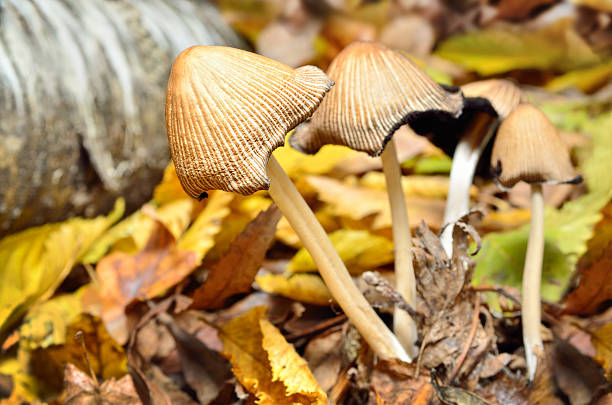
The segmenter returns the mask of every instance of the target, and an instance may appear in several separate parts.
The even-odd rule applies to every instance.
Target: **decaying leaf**
[[[598,310],[600,305],[612,299],[612,243],[611,241],[598,260],[594,262],[591,266],[582,272],[581,278],[578,287],[569,294],[565,301],[564,312],[574,314],[591,314]]]
[[[261,212],[244,230],[233,242],[224,256],[215,264],[211,268],[206,282],[195,291],[191,308],[219,308],[229,296],[248,291],[265,257],[265,254],[274,238],[276,227],[281,215],[277,207],[273,205],[265,211]]]
[[[110,404],[133,405],[140,405],[142,404],[135,390],[131,377],[127,374],[118,380],[112,378],[99,384],[88,375],[70,363],[67,363],[64,369],[65,398],[64,405],[71,405]]]
[[[326,392],[333,387],[337,380],[343,364],[343,346],[344,334],[342,330],[338,330],[330,333],[326,333],[313,338],[308,344],[304,352],[304,357],[313,373],[314,376],[321,387]]]
[[[346,266],[352,274],[360,274],[363,270],[378,267],[387,264],[392,263],[394,259],[393,252],[393,245],[391,241],[384,237],[371,234],[367,231],[363,230],[356,230],[342,229],[332,232],[329,236],[330,240]],[[317,271],[317,267],[307,250],[303,247],[296,254],[288,265],[287,270],[293,272],[302,272]]]
[[[114,253],[107,256],[98,263],[96,270],[99,282],[99,287],[91,285],[84,294],[84,299],[91,311],[97,311],[105,322],[112,336],[122,343],[126,343],[128,334],[124,309],[132,300],[151,298],[156,296],[179,282],[196,268],[197,262],[197,254],[192,251],[188,251],[177,248],[174,238],[164,226],[158,224],[144,250],[134,255],[122,253]]]
[[[227,357],[232,364],[232,370],[244,387],[256,397],[259,404],[281,405],[285,404],[289,405],[297,403],[304,404],[327,404],[327,397],[324,391],[320,388],[305,362],[285,340],[281,334],[265,317],[265,307],[256,307],[247,313],[234,319],[220,329],[220,336],[224,345],[223,355]]]
[[[113,211],[106,217],[101,216],[93,219],[74,218],[61,223],[43,225],[3,238],[0,243],[0,342],[3,342],[10,330],[24,313],[35,303],[49,298],[79,260],[100,235],[123,215],[125,204],[122,200],[118,200]]]
[[[257,276],[256,280],[261,289],[266,292],[272,294],[277,294],[297,301],[315,305],[328,306],[334,300],[324,282],[317,274],[299,274],[282,275],[268,274]]]
[[[377,364],[373,371],[371,379],[371,388],[377,396],[382,402],[375,402],[384,404],[395,405],[407,404],[424,405],[431,403],[434,396],[429,375],[422,372],[416,378],[416,365],[404,363],[394,360],[390,361],[382,361]]]

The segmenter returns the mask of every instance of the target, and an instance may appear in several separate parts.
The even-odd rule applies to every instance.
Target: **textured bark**
[[[204,0],[0,0],[0,236],[31,225],[60,220],[71,215],[92,215],[106,211],[117,196],[124,196],[132,208],[148,198],[169,158],[164,119],[165,89],[172,61],[181,50],[195,44],[243,46],[241,41],[223,22],[216,9]]]

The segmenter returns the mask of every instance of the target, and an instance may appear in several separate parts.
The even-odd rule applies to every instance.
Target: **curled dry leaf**
[[[133,405],[140,405],[142,404],[135,390],[131,377],[127,375],[118,380],[112,378],[99,384],[86,374],[70,363],[67,363],[64,368],[65,399],[64,404],[69,405],[110,404]]]
[[[327,404],[327,397],[325,393],[319,386],[305,362],[286,341],[281,334],[265,317],[265,307],[256,307],[247,313],[234,319],[220,329],[220,336],[224,345],[223,355],[227,357],[232,364],[232,371],[245,388],[255,396],[258,404],[266,405],[317,404]]]
[[[215,264],[211,268],[206,282],[195,291],[191,308],[218,308],[232,295],[249,291],[257,273],[265,257],[266,252],[273,241],[276,230],[276,226],[281,217],[280,210],[273,204],[268,210],[262,212],[236,237],[223,257]]]

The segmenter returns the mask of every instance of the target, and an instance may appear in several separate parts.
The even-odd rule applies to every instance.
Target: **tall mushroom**
[[[461,93],[444,89],[428,76],[407,57],[380,44],[372,42],[355,42],[340,52],[332,62],[327,73],[336,84],[309,121],[299,126],[290,138],[290,142],[293,147],[305,153],[316,153],[324,144],[338,144],[382,158],[391,210],[395,257],[396,284],[398,291],[411,307],[416,307],[416,292],[414,271],[412,266],[411,235],[404,195],[401,185],[401,173],[392,136],[401,125],[418,123],[424,129],[430,121],[454,119],[462,111],[463,101]],[[417,355],[415,343],[417,338],[416,324],[404,310],[396,309],[394,317],[394,329],[401,343],[412,357]]]
[[[522,298],[522,325],[528,375],[529,380],[533,381],[536,371],[538,360],[544,352],[540,333],[541,313],[540,290],[544,243],[544,205],[542,193],[542,184],[578,183],[582,178],[575,173],[571,164],[568,151],[554,126],[540,110],[528,104],[522,104],[501,123],[493,146],[491,164],[499,184],[509,188],[521,180],[531,184],[531,225],[523,273]]]
[[[472,184],[478,162],[484,149],[493,136],[500,121],[504,119],[522,102],[526,101],[524,95],[518,87],[508,80],[493,79],[470,83],[460,87],[466,99],[466,107],[460,119],[452,126],[453,132],[461,134],[459,140],[452,142],[455,137],[435,135],[432,141],[443,148],[448,154],[454,156],[450,176],[449,186],[443,223],[446,225],[441,234],[441,243],[448,256],[452,256],[452,243],[453,223],[469,211],[469,189]]]
[[[218,189],[247,195],[259,190],[267,190],[298,235],[318,266],[320,273],[334,297],[374,351],[383,359],[396,358],[406,361],[408,357],[396,338],[377,315],[354,284],[347,270],[320,224],[279,164],[271,154],[274,149],[283,145],[285,133],[311,115],[333,83],[320,69],[310,66],[293,69],[279,62],[245,51],[224,47],[195,46],[184,50],[174,62],[168,84],[166,106],[167,131],[172,155],[180,182],[190,197],[199,198],[208,190]]]

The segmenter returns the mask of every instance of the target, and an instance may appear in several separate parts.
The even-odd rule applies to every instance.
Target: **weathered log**
[[[223,21],[215,7],[205,1],[185,0],[0,0],[0,236],[31,225],[60,220],[75,214],[90,216],[108,210],[116,196],[124,196],[132,208],[148,198],[169,158],[164,121],[165,88],[172,60],[182,49],[195,44],[224,44],[240,47],[244,44]]]

